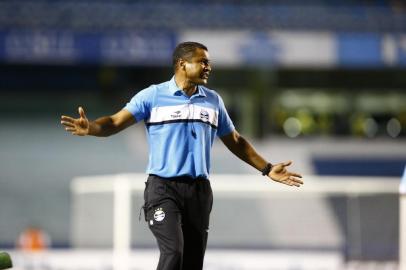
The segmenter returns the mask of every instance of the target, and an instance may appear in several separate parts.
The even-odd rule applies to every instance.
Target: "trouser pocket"
[[[144,204],[142,207],[144,211],[144,215],[145,221],[149,221],[151,217],[150,216],[151,210],[165,200],[169,198],[169,196],[167,192],[167,187],[166,183],[161,180],[156,181],[158,179],[154,176],[149,176],[147,182],[145,182],[144,199]]]

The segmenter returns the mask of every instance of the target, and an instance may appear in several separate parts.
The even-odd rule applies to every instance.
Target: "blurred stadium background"
[[[172,76],[171,52],[179,41],[197,40],[208,46],[214,64],[209,86],[221,94],[238,130],[253,141],[257,149],[271,161],[294,160],[293,169],[304,174],[310,183],[304,192],[287,193],[270,183],[268,196],[261,196],[263,187],[244,194],[238,191],[239,181],[227,181],[228,174],[237,174],[256,183],[264,180],[248,166],[237,160],[219,142],[213,146],[212,177],[230,185],[231,195],[219,187],[215,201],[206,269],[399,269],[399,197],[397,187],[406,163],[406,6],[403,1],[367,0],[350,1],[326,0],[203,0],[196,3],[184,0],[132,0],[64,0],[2,0],[0,7],[0,249],[13,251],[17,269],[112,269],[110,252],[113,245],[113,189],[109,181],[121,173],[130,173],[138,184],[143,184],[148,150],[142,124],[110,138],[77,138],[66,133],[59,123],[61,114],[75,115],[80,104],[91,118],[116,112],[136,93],[151,84],[167,80]],[[157,251],[151,235],[143,222],[138,222],[138,212],[141,202],[137,188],[133,193],[131,221],[134,264],[131,269],[153,269]],[[16,244],[25,230],[35,227],[45,232],[50,243],[48,251],[33,254],[17,251]],[[80,181],[107,185],[108,192],[96,195],[78,188]],[[142,258],[152,258],[149,264],[141,265]]]

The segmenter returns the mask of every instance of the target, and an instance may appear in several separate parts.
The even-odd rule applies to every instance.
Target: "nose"
[[[205,68],[206,70],[210,72],[212,69],[210,64],[207,64]]]

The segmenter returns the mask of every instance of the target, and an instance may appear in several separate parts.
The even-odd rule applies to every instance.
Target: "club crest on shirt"
[[[209,114],[206,110],[202,109],[200,113],[200,116],[201,120],[205,121],[209,121]]]
[[[160,221],[164,220],[165,216],[165,213],[162,208],[157,208],[154,212],[154,220],[159,222]]]

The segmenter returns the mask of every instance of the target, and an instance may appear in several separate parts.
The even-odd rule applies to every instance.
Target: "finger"
[[[75,125],[73,123],[65,121],[61,121],[61,124],[67,127],[74,127]]]
[[[75,131],[76,131],[76,129],[72,127],[66,127],[65,130],[70,132]]]
[[[299,179],[294,177],[291,177],[289,178],[291,182],[292,181],[295,183],[297,183],[301,185],[301,184],[305,184],[304,183],[303,181]]]
[[[283,181],[277,181],[280,183],[290,186],[292,185],[290,181],[286,180],[281,180]]]
[[[62,122],[63,121],[73,122],[72,123],[76,120],[73,118],[68,116],[62,115],[61,118]]]
[[[292,186],[299,187],[302,185],[296,183],[292,183]]]
[[[302,178],[302,175],[297,173],[292,172],[288,173],[292,176]]]
[[[289,186],[293,186],[293,182],[291,181],[286,181],[285,184]]]
[[[284,166],[288,166],[292,164],[292,163],[291,159],[290,161],[284,162],[281,164]]]
[[[80,106],[78,109],[79,114],[81,118],[86,118],[86,116],[83,108]]]
[[[282,179],[276,181],[286,185],[290,186],[292,185],[292,181],[288,178],[290,177],[285,177]]]
[[[301,184],[293,180],[288,179],[288,180],[285,181],[286,184],[290,186],[294,186],[299,187],[301,186]]]

